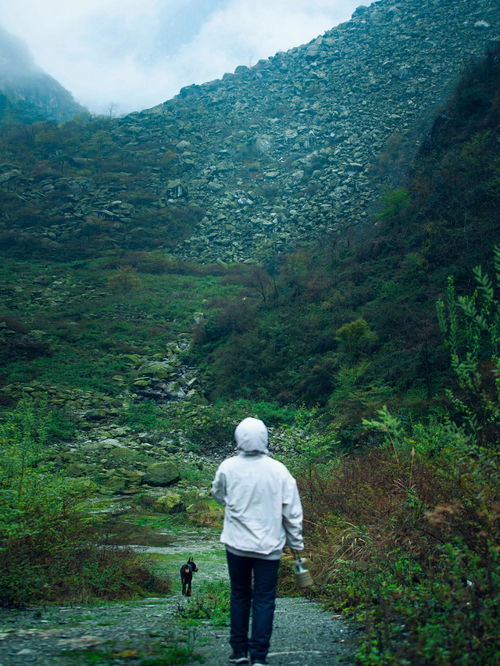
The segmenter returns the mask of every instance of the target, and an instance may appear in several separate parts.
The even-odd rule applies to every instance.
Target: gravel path
[[[344,620],[323,611],[319,605],[302,598],[280,598],[277,602],[271,648],[268,658],[270,666],[295,666],[353,664],[352,656],[354,649],[354,633]],[[227,642],[228,628],[216,629],[205,627],[203,633],[211,639],[209,645],[200,651],[206,657],[205,666],[219,666],[227,664],[227,660],[230,650]]]
[[[0,666],[67,666],[77,664],[125,664],[132,666],[139,663],[139,659],[134,657],[134,651],[145,652],[161,645],[186,645],[182,641],[194,640],[196,653],[203,655],[205,666],[226,666],[229,652],[227,627],[215,627],[208,621],[201,621],[192,628],[181,627],[175,617],[182,604],[190,603],[176,588],[170,597],[142,599],[138,601],[97,606],[69,606],[41,607],[10,611],[0,608]],[[319,605],[302,598],[280,598],[277,602],[273,636],[269,661],[272,666],[321,664],[328,665],[353,663],[355,632],[342,618],[324,611]],[[227,578],[223,548],[214,535],[197,531],[196,560],[200,570],[195,576],[193,583],[194,598],[203,581]],[[193,546],[192,534],[190,539],[165,548],[140,548],[147,552],[168,556],[172,579],[176,584],[178,567],[182,564],[184,555],[192,554],[185,549]]]

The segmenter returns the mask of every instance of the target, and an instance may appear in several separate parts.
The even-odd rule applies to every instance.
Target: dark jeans
[[[226,551],[231,587],[231,618],[230,641],[231,646],[236,653],[250,653],[251,658],[265,660],[268,652],[272,632],[279,564],[280,560],[266,560],[253,557],[242,557]],[[248,637],[250,611],[252,611],[252,629],[250,639]]]

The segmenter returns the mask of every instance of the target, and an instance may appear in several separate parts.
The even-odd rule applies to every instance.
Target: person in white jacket
[[[238,454],[223,461],[217,471],[212,486],[212,493],[215,499],[225,507],[224,523],[220,541],[225,544],[231,587],[231,612],[230,643],[233,652],[228,661],[237,664],[248,664],[248,655],[255,666],[265,665],[272,632],[279,564],[283,549],[286,544],[294,551],[303,550],[302,527],[302,508],[295,480],[284,465],[268,456],[268,431],[261,419],[245,418],[234,431]],[[252,630],[249,638],[250,611],[252,615]]]

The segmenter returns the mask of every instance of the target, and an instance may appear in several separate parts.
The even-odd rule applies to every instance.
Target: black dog
[[[192,579],[193,573],[199,571],[195,563],[191,557],[190,557],[187,563],[183,565],[180,569],[180,573],[182,585],[182,594],[185,596],[191,596],[191,589]]]

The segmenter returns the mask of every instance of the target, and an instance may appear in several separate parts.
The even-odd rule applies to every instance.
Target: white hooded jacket
[[[212,493],[215,499],[225,507],[224,525],[220,540],[231,549],[265,556],[278,552],[278,557],[286,543],[294,550],[303,550],[302,527],[302,508],[295,480],[285,466],[267,455],[267,429],[262,421],[252,418],[247,418],[238,425],[235,432],[238,454],[221,462],[212,485]]]

